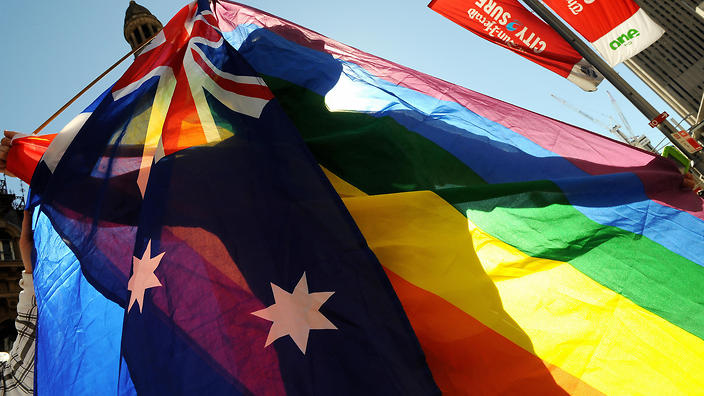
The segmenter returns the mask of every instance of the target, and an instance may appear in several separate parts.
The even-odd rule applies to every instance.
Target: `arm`
[[[0,395],[33,395],[35,342],[35,338],[37,314],[37,308],[33,285],[31,256],[33,248],[33,237],[31,227],[31,213],[25,210],[20,241],[20,249],[23,263],[25,267],[20,284],[23,290],[20,292],[17,318],[15,324],[18,334],[17,338],[10,351],[8,360],[0,362],[2,373],[0,380]]]

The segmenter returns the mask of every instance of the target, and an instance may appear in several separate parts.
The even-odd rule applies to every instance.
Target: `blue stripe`
[[[641,180],[633,172],[598,176],[590,175],[563,157],[538,145],[522,135],[477,114],[455,102],[439,100],[417,91],[396,85],[372,75],[357,64],[334,59],[328,54],[298,45],[255,25],[241,25],[236,29],[223,35],[260,73],[283,79],[307,88],[325,97],[326,105],[333,111],[351,111],[364,112],[378,117],[391,116],[407,128],[429,139],[457,157],[489,183],[522,182],[536,180],[552,180],[562,189],[572,205],[587,217],[602,225],[613,226],[647,237],[681,256],[702,265],[704,252],[704,245],[700,243],[704,235],[704,222],[688,213],[653,202],[646,195]]]
[[[89,394],[98,388],[105,394],[136,395],[135,390],[128,375],[123,375],[122,381],[118,384],[118,375],[121,358],[120,349],[124,309],[101,295],[86,279],[82,274],[78,260],[54,229],[46,215],[35,209],[35,224],[34,238],[37,255],[33,276],[38,307],[36,373],[47,373],[36,377],[36,395],[74,395]],[[104,374],[114,372],[114,376]]]

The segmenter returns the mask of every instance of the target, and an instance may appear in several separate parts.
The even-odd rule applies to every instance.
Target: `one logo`
[[[636,37],[640,36],[640,32],[635,29],[631,29],[626,33],[621,35],[610,43],[610,49],[615,50],[623,46],[627,46],[632,44],[631,40]]]

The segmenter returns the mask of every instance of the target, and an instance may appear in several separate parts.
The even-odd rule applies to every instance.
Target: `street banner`
[[[695,153],[702,150],[702,145],[697,142],[688,132],[683,130],[676,133],[671,134],[673,138],[679,142],[685,150],[691,154]]]
[[[632,0],[544,0],[544,3],[548,6],[591,43],[606,61],[609,65],[614,66],[634,56],[659,39],[665,30],[656,23]]]
[[[433,10],[487,40],[504,47],[570,80],[585,91],[595,91],[604,77],[574,49],[555,31],[516,0],[433,0],[428,6]]]

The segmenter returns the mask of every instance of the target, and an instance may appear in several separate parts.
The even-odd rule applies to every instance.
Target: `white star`
[[[149,241],[142,258],[133,257],[133,274],[128,283],[128,288],[131,292],[128,313],[136,300],[138,303],[141,314],[142,311],[145,291],[149,288],[163,286],[155,275],[154,272],[165,253],[165,251],[151,259],[151,239]]]
[[[266,341],[265,348],[278,338],[288,335],[292,338],[303,354],[305,354],[310,330],[317,329],[338,329],[318,310],[335,292],[324,292],[308,293],[308,287],[306,277],[304,272],[293,292],[289,293],[271,282],[275,303],[267,308],[254,312],[252,314],[273,322]]]

